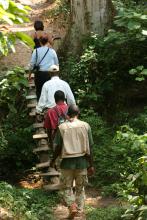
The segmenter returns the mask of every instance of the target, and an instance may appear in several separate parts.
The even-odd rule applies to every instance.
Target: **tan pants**
[[[72,203],[76,202],[78,206],[78,209],[82,211],[84,207],[85,203],[85,192],[84,187],[87,183],[88,182],[87,175],[87,169],[73,169],[75,170],[69,169],[65,169],[67,170],[61,170],[61,176],[62,192],[64,199],[68,207],[70,207]],[[75,180],[75,194],[73,191],[73,183]]]

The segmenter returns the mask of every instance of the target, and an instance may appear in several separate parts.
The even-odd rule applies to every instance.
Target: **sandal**
[[[77,209],[77,205],[78,204],[74,203],[69,207],[70,214],[70,218],[73,219],[76,215],[78,211]]]

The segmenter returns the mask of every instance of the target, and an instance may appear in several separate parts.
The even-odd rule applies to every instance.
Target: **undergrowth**
[[[0,182],[0,206],[6,209],[11,215],[16,220],[53,220],[52,207],[55,206],[58,201],[58,198],[56,193],[50,193],[46,194],[44,191],[40,190],[36,190],[21,189],[13,187],[10,185],[4,182]]]

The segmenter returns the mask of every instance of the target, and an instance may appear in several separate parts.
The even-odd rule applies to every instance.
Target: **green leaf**
[[[142,30],[142,34],[146,36],[147,36],[147,30]]]
[[[145,80],[145,78],[143,77],[136,77],[135,80],[140,82]]]
[[[15,33],[18,38],[24,42],[24,43],[33,48],[34,46],[34,42],[32,38],[28,35],[24,33],[20,32],[17,32]]]
[[[147,205],[142,205],[138,210],[140,211],[147,210]]]
[[[137,66],[136,69],[140,71],[143,70],[144,66],[140,65],[142,66]]]
[[[147,15],[142,15],[140,18],[143,20],[147,20]]]
[[[137,70],[135,69],[131,69],[129,72],[129,74],[133,75],[137,73]]]
[[[143,75],[147,76],[147,69],[145,69],[140,73]]]
[[[128,26],[127,24],[128,29],[132,30],[137,29],[138,29],[142,26],[141,25],[139,22],[133,21],[129,21]]]

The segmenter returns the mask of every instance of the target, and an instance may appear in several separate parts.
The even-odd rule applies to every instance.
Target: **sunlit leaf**
[[[34,45],[34,42],[31,37],[24,33],[20,32],[17,32],[15,33],[17,37],[18,38],[28,45],[29,47],[30,45],[33,49]]]

